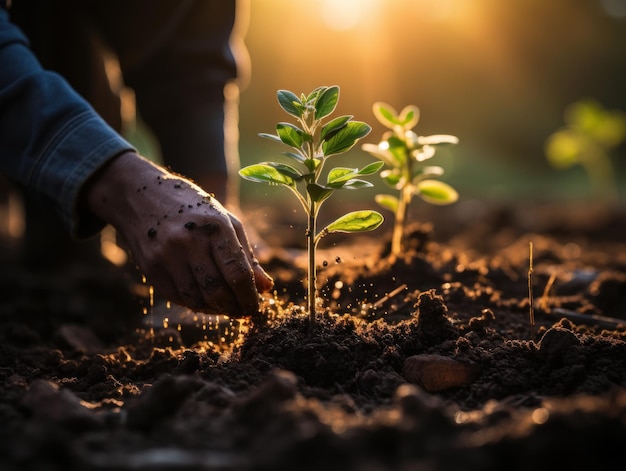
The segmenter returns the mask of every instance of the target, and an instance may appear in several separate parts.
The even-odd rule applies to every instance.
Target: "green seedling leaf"
[[[274,165],[274,163],[262,163],[248,166],[239,171],[240,176],[249,181],[282,185],[291,186],[295,185],[294,179],[278,170]]]
[[[383,216],[376,211],[370,210],[361,210],[348,213],[340,217],[326,227],[323,231],[327,233],[342,232],[349,233],[369,231],[373,230],[380,226],[384,220]]]
[[[408,105],[398,114],[397,112],[392,106],[382,102],[378,102],[373,105],[373,112],[376,117],[382,124],[391,129],[394,129],[397,125],[407,130],[413,128],[418,123],[420,114],[419,109],[413,105]]]
[[[357,168],[352,169],[348,168],[341,167],[337,167],[332,169],[329,173],[327,179],[327,184],[331,185],[347,181],[356,176],[358,172]]]
[[[386,194],[379,194],[375,196],[375,201],[382,207],[389,210],[395,214],[398,209],[399,202],[398,198],[392,195]]]
[[[400,124],[398,119],[396,110],[390,105],[383,102],[376,102],[373,106],[373,113],[380,123],[387,127],[391,129]]]
[[[419,120],[420,113],[418,108],[413,105],[408,105],[403,109],[397,119],[398,124],[404,127],[404,129],[410,129],[416,126]]]
[[[396,136],[392,136],[387,139],[389,153],[391,154],[395,161],[393,165],[395,167],[402,167],[406,163],[407,159],[407,155],[409,151],[406,145],[405,141]]]
[[[327,188],[315,183],[310,183],[312,184],[307,185],[307,192],[311,199],[318,204],[322,202],[328,198],[335,190],[331,188]]]
[[[427,166],[416,169],[415,173],[412,176],[413,181],[415,184],[418,180],[422,180],[426,178],[439,177],[444,174],[444,169],[439,166]]]
[[[283,141],[277,135],[266,133],[259,133],[258,135],[263,138],[271,140],[277,142],[282,143]]]
[[[358,179],[351,179],[346,182],[341,184],[340,189],[348,189],[352,190],[357,189],[368,188],[373,187],[373,184],[367,181]]]
[[[386,171],[381,172],[381,176],[384,182],[389,186],[396,189],[400,189],[402,185],[400,183],[404,181],[401,174],[400,170],[393,168],[395,169],[384,170]]]
[[[318,168],[321,163],[321,160],[316,158],[312,158],[314,159],[307,159],[303,162],[307,167],[309,171],[313,173]]]
[[[364,143],[361,147],[364,151],[369,153],[376,157],[383,159],[385,158],[386,151],[386,143],[384,143],[385,147],[381,147],[380,143],[379,145],[378,145],[370,143]]]
[[[447,184],[436,180],[424,180],[415,185],[415,192],[424,200],[429,203],[437,205],[447,205],[456,202],[458,199],[458,194],[454,188]]]
[[[570,167],[579,162],[580,158],[584,151],[585,145],[585,139],[576,133],[566,130],[553,133],[547,141],[545,150],[547,158],[551,165],[558,169],[564,169]]]
[[[361,169],[355,168],[350,168],[338,167],[331,170],[328,175],[327,180],[327,184],[332,187],[342,184],[351,180],[357,176],[364,176],[371,175],[377,172],[384,164],[383,162],[375,162],[370,164],[369,164]],[[367,182],[363,183],[368,183],[368,187],[372,185]],[[363,182],[360,179],[359,182]]]
[[[315,325],[317,299],[315,251],[318,239],[331,232],[356,232],[374,229],[382,223],[383,217],[374,211],[363,211],[351,213],[340,218],[320,232],[316,234],[317,218],[322,203],[333,194],[336,189],[356,189],[374,186],[359,177],[373,175],[384,165],[385,160],[378,161],[361,168],[335,168],[328,173],[326,185],[320,183],[323,165],[328,156],[345,152],[351,149],[359,139],[367,135],[372,129],[365,122],[352,121],[353,115],[340,116],[323,125],[322,120],[335,111],[339,97],[339,86],[317,88],[307,95],[303,94],[299,97],[287,90],[278,90],[277,95],[280,107],[298,121],[294,124],[282,122],[276,126],[276,135],[261,133],[261,137],[285,144],[290,150],[282,154],[299,164],[297,169],[284,163],[266,162],[246,167],[239,171],[242,178],[252,181],[285,186],[290,189],[302,206],[307,216],[307,228],[306,232],[308,257],[307,286],[307,298],[310,327]],[[394,161],[391,155],[386,161]]]
[[[565,111],[565,121],[571,129],[578,131],[582,134],[597,137],[598,133],[605,125],[608,114],[598,102],[593,100],[581,100],[569,106]]]
[[[292,152],[283,152],[282,154],[291,158],[297,161],[297,162],[304,163],[307,159],[305,156],[298,153]]]
[[[303,178],[303,174],[298,170],[288,165],[282,163],[270,162],[265,162],[265,165],[268,165],[274,168],[283,175],[289,177],[295,181],[299,181]]]
[[[304,141],[304,133],[301,129],[296,126],[289,123],[278,123],[276,127],[277,133],[281,141],[286,144],[292,147],[299,148],[301,147]]]
[[[388,144],[386,141],[382,141],[379,145],[368,143],[363,144],[361,148],[365,151],[384,162],[386,164],[394,168],[397,164],[396,160],[394,156],[388,149]]]
[[[626,138],[626,114],[618,110],[610,110],[603,107],[599,102],[589,99],[583,99],[572,104],[567,107],[564,114],[565,126],[549,136],[545,143],[545,154],[550,164],[560,170],[567,168],[575,164],[581,165],[588,177],[594,196],[606,201],[616,202],[619,194],[616,178],[616,173],[611,158],[611,151],[623,143]]]
[[[318,87],[311,92],[308,96],[302,95],[302,99],[303,103],[312,104],[316,103],[319,98],[320,94],[321,94],[330,87],[322,86]]]
[[[400,193],[398,197],[386,194],[376,195],[375,199],[379,205],[393,212],[395,217],[391,245],[391,257],[401,256],[403,248],[404,228],[408,215],[408,208],[414,195],[418,195],[429,203],[441,205],[452,203],[458,199],[458,193],[451,187],[434,179],[443,175],[443,168],[436,166],[424,167],[422,162],[434,156],[437,145],[458,143],[458,137],[446,134],[426,136],[420,136],[411,129],[419,123],[420,109],[413,105],[405,106],[399,114],[392,106],[379,101],[373,105],[373,113],[380,122],[389,129],[383,135],[378,145],[364,144],[362,148],[386,164],[388,168],[379,174],[386,184]]]
[[[419,162],[422,162],[431,158],[435,155],[436,151],[435,147],[431,145],[424,145],[424,146],[411,152],[412,157]]]
[[[299,119],[302,115],[303,105],[299,98],[293,93],[287,90],[278,90],[277,95],[278,101],[281,108],[289,114]]]
[[[579,132],[584,135],[588,136],[608,149],[616,147],[622,142],[626,136],[626,117],[622,112],[618,111],[607,110],[598,102],[594,100],[582,100],[569,106],[565,112],[565,120],[571,129]]]
[[[384,165],[384,162],[374,162],[367,165],[358,171],[358,175],[366,176],[367,175],[372,175],[379,171]]]
[[[354,116],[348,115],[336,118],[332,120],[322,127],[320,138],[323,141],[331,137],[349,121]]]
[[[329,139],[322,143],[322,149],[325,156],[327,157],[331,155],[345,152],[352,148],[359,139],[367,135],[371,131],[371,127],[364,122],[356,121],[350,121]]]
[[[430,145],[441,145],[450,144],[450,145],[459,143],[458,137],[451,135],[439,134],[441,135],[419,136],[418,139],[418,143],[423,146]]]
[[[607,148],[614,148],[620,145],[626,138],[626,115],[617,113],[607,115],[603,121],[603,125],[596,129],[594,135],[595,139]]]
[[[333,86],[322,91],[317,99],[315,106],[315,119],[319,120],[327,116],[332,113],[335,109],[339,98],[339,87]]]

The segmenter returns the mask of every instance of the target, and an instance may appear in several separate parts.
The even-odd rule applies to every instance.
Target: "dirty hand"
[[[259,308],[259,291],[269,291],[274,283],[253,256],[251,247],[241,223],[216,200],[203,190],[186,179],[170,173],[132,152],[128,152],[116,158],[96,174],[85,190],[85,196],[88,207],[97,216],[115,227],[141,271],[160,294],[172,301],[197,311],[243,316],[253,315]]]

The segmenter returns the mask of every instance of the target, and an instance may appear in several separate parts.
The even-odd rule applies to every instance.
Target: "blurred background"
[[[419,135],[452,134],[459,137],[460,144],[440,150],[430,162],[447,170],[442,179],[458,189],[462,198],[482,198],[541,201],[591,199],[588,177],[580,165],[557,171],[547,161],[544,148],[548,136],[563,126],[565,107],[582,99],[594,99],[607,109],[626,111],[626,0],[298,0],[254,0],[250,2],[249,22],[245,40],[251,59],[251,80],[241,95],[240,118],[240,150],[242,166],[265,160],[281,160],[282,146],[258,137],[259,132],[273,132],[276,122],[291,120],[277,105],[276,90],[285,88],[299,95],[322,85],[340,85],[341,93],[337,114],[350,114],[374,127],[372,133],[360,142],[378,142],[384,130],[371,113],[372,103],[382,100],[399,110],[412,103],[421,109],[421,120],[415,130]],[[625,161],[626,146],[622,145],[611,152],[622,202],[626,196]],[[336,157],[334,165],[354,166],[373,161],[358,145],[350,153]],[[240,182],[242,202],[258,200],[260,188],[256,183]],[[264,187],[267,198],[288,199],[283,188]],[[336,198],[370,198],[370,194],[346,192]],[[381,192],[381,180],[373,178],[378,187],[372,193]]]
[[[372,104],[380,100],[400,110],[407,105],[418,105],[422,116],[414,131],[420,135],[451,134],[461,139],[459,145],[440,148],[428,165],[440,165],[446,170],[441,180],[454,186],[461,193],[459,202],[449,207],[432,207],[416,200],[410,209],[421,213],[418,219],[470,217],[486,201],[542,203],[570,203],[589,202],[604,205],[592,187],[589,174],[581,164],[558,169],[549,164],[545,149],[547,139],[565,125],[564,113],[569,106],[582,100],[595,100],[602,109],[626,113],[626,0],[247,0],[242,24],[252,69],[240,96],[239,119],[239,146],[241,166],[268,160],[284,161],[285,147],[257,136],[261,132],[274,133],[277,121],[293,121],[277,104],[276,91],[284,88],[300,95],[321,86],[340,85],[341,95],[335,115],[349,114],[371,125],[374,130],[360,142],[378,143],[385,130],[372,115]],[[236,175],[242,202],[258,225],[265,219],[264,205],[296,220],[301,220],[301,209],[286,189],[244,181]],[[374,189],[337,192],[322,213],[336,212],[353,203],[365,208],[377,208],[373,195],[390,191],[378,176],[373,176]],[[0,233],[18,237],[24,230],[19,199],[9,195],[7,204],[0,204]],[[626,203],[626,146],[624,142],[608,151],[619,203]],[[130,128],[128,138],[146,155],[158,159],[158,150],[145,127]],[[360,143],[347,154],[337,156],[329,166],[363,166],[374,159],[360,149]],[[134,100],[129,99],[128,118],[129,123],[135,119]]]

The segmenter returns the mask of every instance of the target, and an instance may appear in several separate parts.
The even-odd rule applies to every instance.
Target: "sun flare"
[[[329,29],[337,31],[345,31],[353,29],[358,25],[367,17],[371,14],[376,2],[375,0],[322,0],[321,11],[322,21]]]

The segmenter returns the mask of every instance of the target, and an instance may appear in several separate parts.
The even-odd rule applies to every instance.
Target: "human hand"
[[[117,157],[94,176],[85,191],[86,204],[94,214],[115,227],[141,271],[160,294],[171,301],[201,312],[228,314],[236,317],[252,315],[259,310],[259,293],[272,289],[273,281],[261,267],[255,258],[241,222],[214,198],[187,179],[173,174],[130,152]]]

